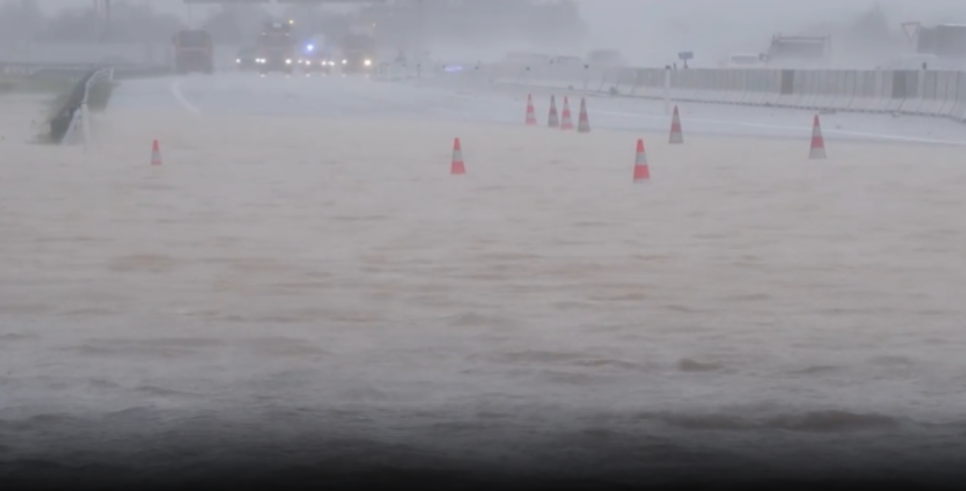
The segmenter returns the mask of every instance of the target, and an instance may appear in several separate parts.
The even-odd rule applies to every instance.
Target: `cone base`
[[[647,165],[635,165],[634,169],[633,178],[634,182],[649,180],[650,177],[649,168]]]
[[[463,163],[452,163],[450,173],[452,175],[462,175],[466,173],[465,167]]]

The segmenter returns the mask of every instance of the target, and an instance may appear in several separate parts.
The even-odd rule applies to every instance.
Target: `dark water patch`
[[[23,418],[11,419],[6,419],[0,418],[0,431],[26,432],[45,431],[57,428],[76,427],[85,423],[83,419],[66,414],[48,413],[42,413]]]
[[[21,341],[35,340],[40,339],[40,336],[34,333],[11,332],[13,333],[4,333],[0,334],[0,343],[11,343]]]
[[[464,312],[457,315],[449,317],[446,323],[453,327],[504,327],[516,325],[518,323],[507,317],[492,315],[482,314],[474,312]]]
[[[92,379],[88,381],[88,387],[92,389],[106,389],[110,390],[119,389],[122,387],[121,385],[109,380],[101,379]]]
[[[161,273],[173,271],[179,266],[180,261],[169,256],[153,254],[141,254],[124,256],[111,260],[107,264],[107,268],[112,271],[119,272],[144,272]]]
[[[795,431],[832,432],[843,431],[887,429],[896,428],[899,424],[898,420],[888,416],[873,414],[860,414],[844,411],[831,410],[831,411],[808,412],[802,415],[791,415],[774,417],[767,420],[766,425],[772,427]]]
[[[571,224],[576,228],[605,228],[611,225],[609,222],[601,221],[578,221]]]
[[[588,386],[593,385],[605,379],[605,377],[583,373],[579,373],[561,370],[541,370],[539,373],[540,378],[550,383],[555,384],[579,386]]]
[[[530,364],[571,364],[581,361],[586,355],[578,353],[553,351],[528,350],[524,351],[512,352],[501,355],[499,359],[506,363],[521,364],[525,365]]]
[[[340,400],[352,403],[373,402],[385,403],[393,401],[393,396],[386,392],[369,387],[357,387],[359,388],[348,389],[340,392]]]
[[[652,368],[643,364],[613,359],[592,358],[577,361],[575,364],[581,366],[595,368],[615,368],[623,370],[636,371],[644,371]]]
[[[675,258],[669,255],[661,254],[635,254],[629,258],[636,260],[647,262],[654,262],[665,263]],[[626,241],[632,245],[639,243],[635,240],[631,241]]]
[[[634,292],[625,292],[606,295],[594,295],[590,297],[592,300],[601,301],[641,302],[646,301],[649,297],[645,292],[641,291]]]
[[[709,372],[721,370],[724,366],[719,363],[707,362],[701,362],[686,358],[680,360],[677,364],[678,369],[685,372]]]
[[[154,358],[170,359],[194,356],[199,354],[196,350],[183,348],[165,347],[158,347],[134,345],[123,346],[119,345],[104,345],[92,343],[87,343],[67,349],[81,356],[92,357],[98,357],[109,356],[113,357]]]
[[[76,309],[60,313],[59,316],[64,317],[88,318],[95,317],[101,317],[110,316],[116,314],[116,311],[104,308],[84,308],[80,309]]]
[[[35,242],[54,243],[66,242],[69,243],[103,243],[110,242],[109,239],[89,237],[85,236],[69,236],[65,237],[47,237],[34,239]]]
[[[551,304],[555,309],[560,311],[579,310],[585,310],[593,307],[595,305],[591,302],[573,301],[561,301]]]
[[[896,429],[900,424],[897,419],[887,416],[875,414],[861,414],[844,411],[831,410],[810,412],[799,414],[785,414],[759,418],[753,418],[730,414],[678,414],[668,413],[644,416],[653,417],[672,426],[694,430],[755,430],[768,429],[800,432],[823,433],[846,432]]]
[[[183,338],[174,337],[170,338],[157,338],[137,340],[127,340],[124,344],[142,344],[148,346],[170,347],[179,348],[201,348],[221,346],[224,345],[224,341],[212,338],[190,337]]]
[[[873,365],[889,367],[909,367],[915,364],[913,361],[907,357],[891,355],[883,355],[881,356],[876,356],[869,359],[868,362]]]
[[[790,372],[798,375],[823,375],[837,373],[841,372],[842,368],[840,367],[828,365],[818,365],[806,367],[798,370]]]
[[[151,385],[143,385],[135,388],[134,391],[143,395],[154,397],[202,397],[202,394],[198,394]]]
[[[335,215],[328,218],[332,220],[343,222],[375,222],[386,221],[392,217],[388,215]]]
[[[51,304],[8,304],[0,305],[0,315],[34,315],[51,313],[54,309],[54,308]]]
[[[688,314],[707,313],[713,311],[708,309],[703,309],[677,304],[666,304],[659,306],[661,309],[677,313]]]
[[[748,294],[743,294],[729,295],[724,298],[724,300],[729,301],[752,302],[756,302],[772,300],[773,296],[766,293],[750,293]]]
[[[314,357],[328,354],[328,352],[320,348],[310,341],[302,339],[281,337],[263,337],[238,341],[238,343],[246,348],[255,356],[278,357]]]

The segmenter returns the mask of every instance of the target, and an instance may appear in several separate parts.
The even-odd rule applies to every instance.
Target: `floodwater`
[[[777,473],[801,473],[853,458],[871,476],[905,464],[955,474],[958,467],[940,467],[966,449],[966,221],[966,169],[957,148],[830,143],[828,161],[808,161],[808,135],[800,141],[708,138],[687,135],[685,146],[668,146],[665,135],[645,135],[652,181],[632,184],[635,134],[578,134],[526,127],[193,117],[159,113],[136,119],[118,116],[97,119],[95,146],[50,148],[3,140],[0,184],[0,461],[40,456],[75,463],[115,458],[130,447],[163,461],[162,447],[184,444],[206,463],[219,460],[218,443],[249,441],[251,459],[309,438],[381,442],[383,454],[358,443],[305,449],[333,453],[351,448],[359,459],[405,460],[393,448],[502,468],[510,462],[549,472],[570,461],[575,474],[634,472],[642,466],[686,474],[699,465],[717,469],[763,461]],[[448,176],[453,137],[461,137],[467,175]],[[163,166],[149,166],[153,138],[160,139]]]

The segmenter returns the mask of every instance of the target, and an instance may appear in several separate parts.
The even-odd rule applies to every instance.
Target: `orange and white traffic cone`
[[[526,112],[526,117],[525,124],[528,126],[536,126],[537,122],[535,114],[535,110],[533,104],[532,95],[528,95],[527,105]]]
[[[580,133],[590,133],[590,126],[587,111],[585,99],[581,98],[580,109],[577,131]]]
[[[550,106],[548,117],[548,128],[560,128],[560,122],[556,105],[555,100],[555,96],[551,95]]]
[[[162,165],[162,160],[160,150],[159,143],[156,138],[153,142],[152,148],[151,165],[154,166],[158,166]]]
[[[644,147],[644,143],[642,139],[638,139],[637,144],[633,177],[633,182],[638,182],[645,181],[650,179],[649,167]]]
[[[574,130],[573,126],[571,112],[569,106],[569,101],[567,95],[564,98],[562,113],[562,119],[561,123],[560,128],[565,131]]]
[[[466,174],[461,147],[461,143],[459,138],[454,138],[453,150],[450,173],[452,175],[461,175]]]
[[[684,144],[682,129],[678,107],[676,105],[674,108],[672,121],[669,140],[670,144]]]
[[[823,137],[821,129],[819,115],[814,115],[813,130],[809,158],[813,160],[820,159],[825,159],[827,156]]]

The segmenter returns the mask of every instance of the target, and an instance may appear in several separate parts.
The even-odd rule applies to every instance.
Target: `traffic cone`
[[[580,133],[590,133],[590,126],[587,111],[585,99],[581,98],[580,110],[577,131]]]
[[[527,106],[526,111],[526,119],[525,124],[528,126],[536,126],[537,124],[533,103],[532,96],[528,94]]]
[[[453,175],[461,175],[465,174],[465,165],[464,165],[461,147],[461,143],[459,138],[455,138],[454,140],[450,174]]]
[[[562,119],[560,127],[563,131],[573,130],[573,126],[571,112],[569,108],[569,101],[567,95],[564,98],[562,113]]]
[[[548,116],[548,128],[560,128],[560,122],[556,105],[555,100],[555,96],[551,96],[549,115]]]
[[[813,131],[810,150],[809,159],[825,159],[827,156],[823,137],[821,129],[819,115],[814,115]]]
[[[679,111],[677,105],[674,108],[669,141],[670,144],[682,144],[684,143]]]
[[[158,166],[162,165],[162,160],[160,152],[159,143],[156,138],[153,142],[152,148],[151,165],[154,166]]]
[[[638,139],[637,144],[633,177],[633,181],[637,182],[649,180],[650,178],[649,168],[645,151],[643,139]]]

